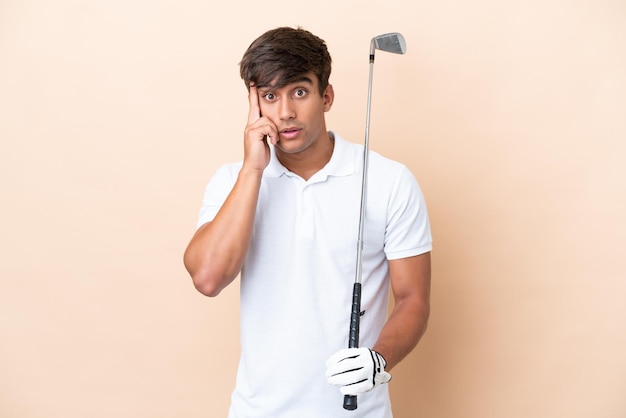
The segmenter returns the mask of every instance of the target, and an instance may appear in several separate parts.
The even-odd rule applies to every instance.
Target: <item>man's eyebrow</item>
[[[267,86],[259,86],[257,91],[266,93],[289,85],[295,85],[305,83],[310,85],[314,84],[313,80],[307,76],[302,76],[302,77],[286,83],[275,83],[271,85]]]

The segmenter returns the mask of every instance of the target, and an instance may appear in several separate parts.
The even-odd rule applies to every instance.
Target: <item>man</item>
[[[267,32],[252,43],[240,62],[240,73],[249,91],[249,113],[244,135],[244,160],[218,169],[206,189],[197,229],[185,252],[184,261],[196,288],[206,296],[216,296],[241,273],[241,357],[228,418],[392,417],[387,387],[389,371],[415,347],[426,328],[429,311],[431,233],[424,200],[416,180],[405,166],[370,151],[368,193],[364,231],[360,349],[347,349],[352,292],[355,275],[363,148],[326,129],[325,113],[331,109],[335,94],[329,80],[332,62],[324,41],[306,30],[281,27]],[[342,409],[343,395],[358,395],[358,409],[352,412]],[[389,287],[396,301],[387,319]]]

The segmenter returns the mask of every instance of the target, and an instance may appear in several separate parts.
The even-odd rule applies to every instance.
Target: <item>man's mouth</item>
[[[280,136],[281,138],[290,139],[296,138],[301,130],[302,129],[296,128],[287,128],[280,131]]]

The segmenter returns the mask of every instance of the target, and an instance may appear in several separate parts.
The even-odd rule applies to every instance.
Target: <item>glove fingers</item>
[[[355,362],[346,363],[347,359],[343,364],[335,365],[327,369],[326,376],[329,383],[336,385],[346,385],[370,378],[371,378],[371,373],[363,368],[360,364]]]
[[[326,370],[326,376],[328,377],[339,374],[353,373],[363,369],[363,364],[362,360],[356,359],[345,359],[333,364],[329,365]]]
[[[328,383],[335,385],[340,386],[340,392],[345,395],[354,395],[372,390],[376,386],[389,382],[391,378],[390,374],[384,370],[386,363],[383,357],[378,353],[368,348],[352,348],[340,350],[331,356],[326,363],[326,376]]]
[[[326,366],[328,367],[334,363],[338,363],[346,359],[353,358],[357,357],[363,353],[362,349],[354,348],[346,348],[348,349],[343,349],[337,352],[330,356],[326,362]]]
[[[331,376],[327,378],[327,382],[330,384],[338,386],[344,386],[352,384],[361,380],[363,380],[358,377],[355,378],[353,375],[345,374],[341,374],[337,375]]]
[[[374,386],[370,378],[356,383],[345,385],[339,388],[341,393],[344,395],[355,395],[366,392],[372,390]]]
[[[369,374],[367,371],[363,371],[364,367],[364,359],[363,355],[366,354],[369,356],[369,350],[365,348],[350,348],[341,350],[330,357],[326,363],[326,377],[329,378],[336,375],[344,375],[352,380],[350,383],[363,379],[361,373]]]
[[[375,382],[374,384],[371,379],[365,379],[359,382],[352,384],[345,384],[340,388],[340,392],[344,395],[355,395],[366,392],[371,391],[375,387],[381,384],[388,383],[391,379],[391,375],[387,372],[383,372],[376,375]]]

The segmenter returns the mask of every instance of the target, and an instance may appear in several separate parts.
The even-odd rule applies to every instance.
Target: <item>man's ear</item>
[[[328,112],[331,108],[334,100],[334,91],[333,87],[330,83],[326,88],[324,92],[323,98],[324,108],[324,112]]]

